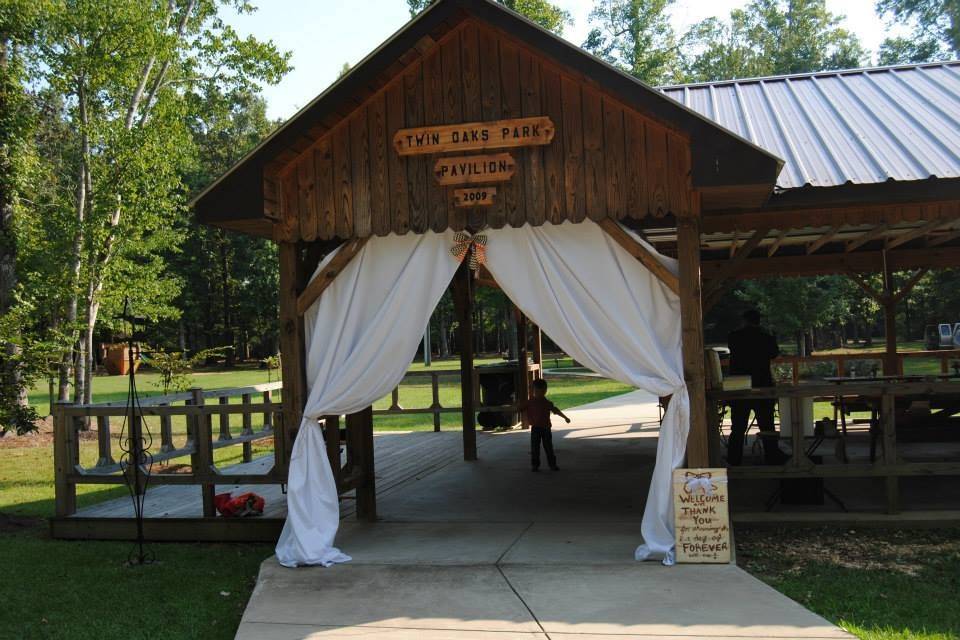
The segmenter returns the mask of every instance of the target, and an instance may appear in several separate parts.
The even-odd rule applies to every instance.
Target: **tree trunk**
[[[441,357],[446,358],[450,356],[448,337],[446,309],[442,309],[439,315],[439,327],[440,347]]]

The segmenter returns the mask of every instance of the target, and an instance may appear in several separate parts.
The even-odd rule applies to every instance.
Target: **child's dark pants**
[[[537,470],[540,465],[540,452],[541,442],[545,452],[548,464],[550,468],[555,468],[557,464],[552,442],[552,433],[550,427],[531,427],[531,441],[532,467]]]

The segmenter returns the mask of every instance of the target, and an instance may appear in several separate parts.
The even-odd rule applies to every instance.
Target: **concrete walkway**
[[[243,640],[298,640],[310,638],[376,637],[391,640],[453,638],[511,640],[515,638],[585,639],[666,638],[842,638],[851,637],[736,567],[691,565],[670,567],[633,561],[633,550],[640,541],[640,519],[655,454],[658,413],[654,399],[639,392],[570,410],[573,425],[555,428],[555,441],[561,472],[529,472],[528,433],[480,434],[480,460],[472,463],[457,461],[414,478],[378,497],[381,521],[373,524],[344,520],[338,543],[355,561],[331,568],[283,569],[272,559],[266,560],[236,636]]]

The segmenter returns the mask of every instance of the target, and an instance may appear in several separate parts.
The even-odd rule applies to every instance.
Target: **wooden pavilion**
[[[268,479],[282,483],[306,398],[303,313],[370,236],[595,221],[681,297],[684,369],[691,400],[688,467],[720,463],[714,405],[725,398],[706,389],[702,315],[739,279],[778,275],[849,274],[884,305],[888,321],[885,373],[897,372],[895,305],[926,269],[960,266],[960,63],[883,68],[655,89],[640,82],[490,0],[438,0],[304,108],[193,201],[202,223],[274,240],[279,245],[281,347],[283,358],[282,427],[275,430],[276,460]],[[884,397],[883,458],[869,464],[812,465],[803,453],[803,438],[794,438],[795,455],[789,466],[736,469],[745,478],[849,476],[886,477],[890,511],[898,510],[897,479],[903,475],[960,474],[960,462],[904,463],[897,459],[893,404],[895,394],[949,392],[951,383],[885,380],[854,390]],[[341,492],[357,490],[357,515],[375,518],[371,409],[346,417],[347,467],[341,467],[339,416],[325,419],[329,455]],[[489,277],[472,278],[465,265],[453,280],[460,322],[464,458],[476,458],[471,306],[474,286],[495,285]],[[636,231],[661,252],[679,258],[679,276],[670,275],[618,222]],[[778,390],[778,396],[835,395],[835,389]],[[342,247],[321,275],[307,283],[322,257]],[[885,289],[876,292],[861,276],[883,272]],[[895,290],[894,271],[916,270],[900,290]],[[202,476],[205,501],[212,500],[212,477]]]

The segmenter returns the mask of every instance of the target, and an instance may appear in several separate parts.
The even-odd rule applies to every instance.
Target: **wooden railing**
[[[150,485],[202,485],[204,517],[216,515],[213,500],[215,484],[278,484],[286,481],[284,466],[279,457],[282,453],[279,447],[274,447],[275,465],[266,473],[222,474],[215,465],[214,451],[223,447],[241,446],[243,462],[252,461],[252,442],[274,437],[276,426],[282,425],[282,405],[273,401],[273,393],[281,388],[281,382],[246,387],[205,391],[196,387],[188,392],[142,399],[134,419],[156,417],[159,424],[159,448],[150,447],[154,464],[190,456],[190,473],[164,473],[162,468],[153,468],[149,478]],[[125,484],[132,470],[116,461],[113,454],[114,433],[117,421],[129,420],[126,403],[81,404],[59,403],[54,406],[54,446],[56,501],[56,516],[61,517],[76,513],[76,485],[81,484]],[[98,461],[87,469],[80,464],[80,433],[86,429],[90,418],[96,419],[98,434]],[[186,422],[186,440],[180,447],[174,443],[172,419],[182,416]],[[254,414],[263,414],[263,424],[256,432],[253,427]],[[235,415],[241,416],[239,425],[233,424],[230,418]],[[241,398],[241,404],[230,404],[230,398]],[[213,426],[214,415],[218,422],[216,435]],[[255,404],[254,397],[263,400]]]
[[[441,429],[441,414],[446,413],[460,413],[463,407],[458,403],[454,406],[445,406],[440,403],[440,379],[460,381],[461,374],[459,370],[438,370],[436,371],[411,372],[406,375],[401,383],[392,391],[390,406],[386,409],[373,410],[373,416],[387,416],[396,415],[423,414],[431,414],[434,428],[438,433]],[[416,384],[426,378],[430,379],[432,401],[430,406],[413,408],[406,407],[400,404],[401,387],[408,384]],[[480,386],[478,380],[480,371],[474,370],[473,388],[475,392],[474,405],[479,411],[517,412],[518,406],[516,402],[499,406],[485,406],[480,404]],[[528,364],[528,375],[531,380],[540,376],[540,366],[536,364]]]
[[[778,399],[791,405],[791,435],[804,433],[801,417],[800,401],[804,398],[827,398],[834,399],[856,397],[869,399],[875,408],[876,424],[871,425],[870,438],[881,447],[882,454],[874,459],[853,461],[844,458],[837,462],[817,463],[807,452],[810,437],[790,437],[792,458],[784,465],[754,466],[748,465],[733,467],[729,471],[731,478],[761,479],[780,478],[809,478],[884,477],[888,512],[896,513],[900,511],[899,478],[913,476],[952,476],[960,474],[960,460],[906,461],[898,450],[896,399],[902,397],[933,399],[937,397],[956,397],[960,388],[959,383],[942,381],[910,382],[876,380],[849,381],[842,384],[812,383],[737,391],[708,390],[708,400],[717,403],[728,403],[735,400],[756,399]],[[718,438],[720,433],[719,412],[712,412],[715,421],[710,432]],[[832,437],[846,440],[846,433],[841,431]]]
[[[802,368],[808,365],[820,363],[832,363],[836,366],[834,375],[841,377],[847,376],[851,369],[851,363],[867,361],[875,361],[877,365],[877,371],[882,371],[881,364],[886,354],[882,351],[875,352],[823,354],[813,354],[805,356],[789,355],[780,356],[772,361],[774,365],[788,365],[791,369],[791,379],[794,384],[798,383],[802,376]],[[898,375],[904,375],[904,362],[908,359],[925,359],[939,360],[940,373],[945,375],[951,373],[951,361],[960,361],[960,348],[951,350],[919,351],[905,351],[897,353]],[[728,365],[728,361],[725,357],[721,361],[724,366]],[[865,372],[864,377],[870,374]]]

